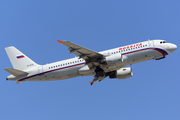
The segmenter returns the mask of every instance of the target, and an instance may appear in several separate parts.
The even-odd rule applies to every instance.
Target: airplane
[[[91,85],[96,82],[101,81],[109,76],[110,79],[116,78],[119,79],[126,79],[132,77],[133,75],[131,67],[126,67],[126,66],[137,63],[145,61],[154,59],[155,60],[159,60],[165,58],[169,54],[173,52],[177,49],[177,46],[164,40],[156,39],[158,40],[150,40],[138,43],[133,44],[112,49],[100,52],[96,52],[68,41],[58,40],[59,44],[62,44],[66,46],[70,52],[76,54],[78,57],[73,58],[56,62],[49,64],[44,65],[40,65],[36,63],[28,57],[13,46],[7,47],[6,46],[5,50],[12,64],[13,68],[7,68],[3,69],[11,74],[5,79],[8,80],[16,81],[17,84],[26,81],[45,81],[62,80],[80,76],[87,76],[94,75],[94,79],[91,81],[89,81]]]

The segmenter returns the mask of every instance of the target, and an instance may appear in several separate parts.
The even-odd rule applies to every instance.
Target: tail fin
[[[37,64],[29,58],[24,54],[14,47],[12,46],[10,47],[5,48],[7,54],[9,58],[14,69],[20,70],[24,70],[31,67],[39,65]]]

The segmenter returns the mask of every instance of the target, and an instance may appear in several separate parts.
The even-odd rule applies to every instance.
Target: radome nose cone
[[[177,47],[175,44],[175,49],[176,51]]]
[[[170,47],[169,51],[172,53],[173,52],[177,49],[177,46],[174,44],[173,43]]]

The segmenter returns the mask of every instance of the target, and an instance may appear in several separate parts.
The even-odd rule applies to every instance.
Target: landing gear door
[[[148,40],[149,46],[149,48],[154,48],[154,41],[152,40]]]

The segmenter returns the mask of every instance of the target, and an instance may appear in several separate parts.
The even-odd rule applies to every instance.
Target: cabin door
[[[152,40],[148,40],[149,46],[149,48],[154,48],[154,41]]]
[[[43,71],[43,66],[39,66],[38,69],[38,73],[42,73]]]

